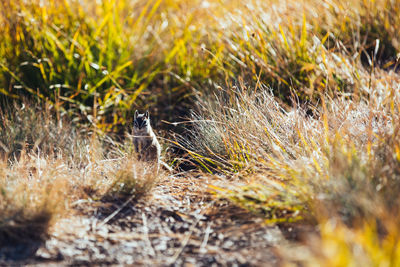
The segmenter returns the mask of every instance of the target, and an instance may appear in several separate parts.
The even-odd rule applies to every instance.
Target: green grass
[[[390,1],[354,3],[354,12],[335,1],[327,7],[313,1],[308,1],[300,5],[288,4],[281,7],[282,11],[297,14],[284,21],[270,10],[267,3],[256,1],[238,5],[235,1],[204,3],[200,0],[189,3],[182,1],[160,1],[134,2],[125,0],[115,1],[108,0],[99,4],[89,1],[79,4],[68,1],[31,2],[17,1],[2,1],[0,19],[2,39],[0,46],[1,67],[0,88],[4,99],[17,99],[22,97],[37,98],[52,104],[56,109],[75,115],[80,122],[94,124],[103,131],[112,131],[126,124],[132,116],[130,111],[136,107],[151,108],[153,114],[162,119],[174,119],[187,112],[196,95],[210,92],[218,85],[231,86],[243,80],[249,86],[254,86],[259,82],[270,85],[278,97],[290,103],[290,97],[298,97],[303,101],[318,101],[320,91],[340,92],[352,90],[353,84],[359,83],[359,74],[355,71],[342,71],[344,65],[355,65],[353,54],[357,59],[375,47],[375,39],[381,36],[379,54],[382,62],[392,64],[398,50],[396,31],[398,6]],[[312,15],[320,12],[327,18],[327,25]],[[336,52],[342,63],[332,58]],[[350,51],[342,56],[344,46]]]

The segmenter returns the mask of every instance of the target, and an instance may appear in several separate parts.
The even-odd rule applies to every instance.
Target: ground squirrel
[[[160,163],[160,158],[161,148],[159,143],[154,133],[150,124],[149,112],[147,111],[143,114],[141,114],[136,110],[134,114],[133,140],[133,142],[137,156],[139,161],[141,161],[155,164],[156,169],[158,173]]]

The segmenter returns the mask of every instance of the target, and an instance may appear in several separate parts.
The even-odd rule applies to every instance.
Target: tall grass
[[[389,76],[380,71],[383,78],[373,83],[375,95],[366,100],[362,99],[352,101],[345,98],[332,99],[325,96],[321,107],[314,110],[314,116],[309,116],[304,108],[300,106],[290,110],[285,110],[268,90],[247,90],[240,89],[225,91],[208,102],[202,114],[197,114],[194,118],[197,122],[193,128],[191,141],[186,143],[189,151],[197,151],[193,158],[209,171],[225,173],[229,177],[237,177],[236,180],[210,187],[220,198],[225,198],[242,207],[262,215],[268,223],[301,221],[308,224],[318,223],[322,229],[321,238],[317,242],[327,251],[313,252],[315,257],[330,266],[349,264],[365,254],[371,266],[381,260],[395,265],[398,260],[397,246],[400,240],[396,229],[393,225],[398,225],[398,195],[400,182],[399,125],[399,95],[395,87],[391,87],[393,79],[398,80],[397,74],[393,73]],[[336,236],[328,231],[351,232],[355,239],[345,234]],[[362,246],[361,255],[354,255],[353,246]],[[327,224],[335,222],[341,224],[329,230]],[[375,239],[384,244],[370,248]],[[341,262],[329,261],[333,257],[340,257]],[[327,255],[332,249],[336,249],[333,255]],[[374,253],[378,253],[381,258],[377,259]]]
[[[86,138],[90,133],[90,128],[82,127],[78,130],[69,119],[65,113],[57,113],[52,106],[48,102],[44,105],[38,104],[33,104],[26,100],[22,100],[22,104],[9,104],[0,110],[0,142],[2,154],[11,159],[18,159],[21,153],[32,152],[41,155],[67,158],[72,161],[77,160],[82,160],[78,155],[82,155],[82,150],[91,138]]]
[[[109,0],[100,2],[88,1],[9,1],[1,2],[0,24],[1,28],[0,54],[1,62],[0,89],[4,99],[16,99],[26,96],[51,103],[57,110],[66,111],[82,122],[90,122],[103,131],[116,130],[117,126],[125,125],[132,116],[130,111],[135,107],[151,108],[152,113],[161,119],[172,119],[186,113],[196,95],[207,93],[218,85],[231,86],[241,81],[252,87],[259,82],[271,85],[276,95],[287,102],[292,94],[304,101],[318,101],[318,92],[329,89],[332,93],[352,90],[353,85],[358,85],[359,72],[346,69],[362,56],[394,66],[398,45],[397,33],[398,5],[396,1],[353,1],[345,5],[340,1],[325,3],[314,1],[280,3],[275,1],[249,1],[241,4],[236,1],[190,1],[145,1]],[[379,49],[375,54],[370,52],[374,50],[376,45]]]
[[[178,30],[181,22],[184,30],[191,14],[179,21],[171,16],[178,8],[173,2],[161,5],[161,1],[138,2],[124,1],[105,1],[100,4],[90,1],[83,3],[71,1],[58,1],[42,2],[6,1],[2,4],[1,23],[3,25],[1,34],[6,38],[0,43],[2,76],[1,81],[2,93],[11,98],[18,98],[22,95],[39,98],[53,104],[56,109],[66,110],[71,114],[81,116],[84,122],[90,121],[102,130],[111,130],[114,125],[126,123],[125,119],[130,116],[129,110],[135,106],[149,107],[155,103],[165,105],[172,109],[181,101],[174,101],[188,93],[188,86],[183,90],[181,85],[184,78],[180,72],[185,71],[186,57],[185,47],[190,33]],[[173,69],[168,66],[169,62],[177,53],[182,55],[183,62],[178,62]],[[179,24],[176,30],[169,31],[167,25]]]

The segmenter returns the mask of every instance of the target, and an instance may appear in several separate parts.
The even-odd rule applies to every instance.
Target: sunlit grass
[[[397,217],[390,216],[390,218],[384,223],[386,234],[382,235],[380,226],[373,222],[366,222],[357,229],[347,227],[339,222],[334,220],[321,222],[320,227],[321,238],[315,236],[309,239],[306,246],[300,246],[283,252],[287,258],[287,266],[295,266],[300,263],[309,266],[398,266],[400,258],[398,225],[398,221]]]
[[[288,111],[282,108],[270,92],[263,90],[240,89],[225,91],[209,99],[200,114],[193,117],[197,121],[192,130],[192,137],[186,143],[188,150],[200,153],[193,159],[213,172],[222,173],[235,180],[209,187],[218,197],[226,199],[263,217],[267,223],[292,222],[323,226],[327,220],[334,220],[343,225],[343,231],[350,232],[359,237],[355,240],[341,240],[347,236],[330,236],[322,234],[318,242],[327,243],[327,253],[337,245],[337,249],[325,259],[340,257],[339,262],[327,261],[327,266],[341,266],[356,261],[359,255],[353,254],[352,247],[361,244],[371,267],[380,260],[393,264],[398,261],[398,255],[394,252],[399,240],[396,230],[390,225],[398,219],[386,215],[398,213],[399,172],[400,165],[399,148],[399,96],[392,82],[398,79],[394,72],[389,77],[383,72],[379,71],[383,78],[374,82],[374,95],[367,100],[360,97],[352,101],[343,97],[334,99],[324,96],[322,106],[314,109],[314,116],[309,116],[303,107],[299,106]],[[392,247],[375,247],[381,258],[376,258],[368,244],[368,237],[383,241],[390,238]],[[379,232],[370,229],[372,222],[376,222],[380,228]],[[342,247],[341,242],[347,243]]]
[[[130,110],[137,106],[153,108],[152,113],[164,119],[177,118],[181,114],[187,113],[186,109],[193,100],[192,96],[207,93],[218,85],[229,87],[240,81],[252,86],[260,82],[271,85],[275,95],[288,102],[293,95],[303,101],[318,102],[320,91],[335,93],[353,91],[352,87],[361,82],[357,68],[357,60],[362,57],[394,66],[398,49],[397,31],[398,5],[389,1],[365,1],[361,4],[352,1],[353,8],[348,8],[338,1],[325,4],[310,0],[303,3],[267,1],[250,1],[245,3],[210,1],[147,1],[109,0],[101,2],[87,1],[33,1],[21,1],[2,1],[0,19],[2,40],[0,44],[1,69],[0,88],[3,97],[14,99],[26,96],[38,98],[53,104],[55,108],[78,116],[81,122],[90,122],[103,131],[115,130],[117,126],[125,125],[131,117]],[[371,54],[375,47],[379,48],[375,54]]]
[[[0,241],[19,239],[20,233],[14,229],[24,229],[21,233],[37,232],[42,238],[54,219],[70,208],[71,203],[80,199],[95,201],[140,197],[149,192],[165,174],[153,175],[133,159],[132,147],[107,133],[129,131],[134,108],[150,109],[154,124],[160,127],[162,120],[177,120],[186,115],[192,115],[187,131],[174,142],[201,169],[226,181],[210,187],[217,197],[224,198],[263,217],[267,223],[306,223],[314,225],[322,233],[314,240],[321,250],[318,254],[308,245],[311,258],[325,266],[351,265],[361,260],[372,267],[382,261],[394,266],[398,263],[398,232],[389,215],[398,213],[400,148],[398,55],[400,51],[400,2],[390,0],[334,1],[179,1],[165,0],[139,1],[121,0],[87,1],[62,0],[44,1],[5,0],[0,3],[0,72],[1,114],[0,148],[2,159],[0,218]]]
[[[25,156],[25,158],[8,167],[5,161],[1,161],[2,167],[0,186],[1,193],[0,200],[0,246],[2,246],[46,238],[48,229],[54,222],[57,216],[63,214],[65,206],[63,202],[67,192],[67,167],[58,161],[53,161],[42,158]]]
[[[17,112],[11,113],[0,111],[2,123],[0,130],[1,152],[0,163],[1,167],[0,176],[0,247],[18,244],[25,242],[42,240],[48,237],[49,230],[56,220],[65,216],[70,216],[78,203],[103,203],[123,200],[128,201],[137,200],[149,193],[156,184],[164,178],[164,172],[154,173],[151,166],[138,162],[131,152],[130,144],[119,143],[108,136],[100,136],[88,129],[82,128],[83,132],[79,132],[67,119],[57,120],[52,109],[26,104],[16,107]]]

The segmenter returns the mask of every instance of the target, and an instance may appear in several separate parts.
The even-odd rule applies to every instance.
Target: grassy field
[[[205,176],[210,197],[205,203],[227,202],[248,212],[267,225],[298,227],[305,226],[314,229],[299,241],[289,240],[291,245],[278,248],[283,265],[326,266],[398,266],[400,262],[399,198],[400,188],[400,87],[399,63],[400,53],[400,2],[393,0],[268,1],[256,0],[243,1],[119,0],[88,1],[62,0],[43,1],[5,0],[0,3],[0,247],[26,240],[46,240],[57,222],[77,212],[76,202],[121,203],[120,211],[130,202],[152,194],[160,185],[169,192],[180,186],[162,182],[179,174],[182,180]],[[163,160],[174,168],[174,173],[153,174],[134,159],[131,134],[134,109],[150,111],[153,126],[163,146]]]

